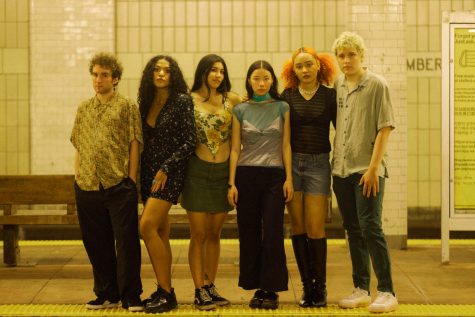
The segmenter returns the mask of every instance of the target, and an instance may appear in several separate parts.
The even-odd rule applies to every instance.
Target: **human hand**
[[[238,191],[235,185],[233,185],[228,189],[228,193],[227,195],[229,204],[234,208],[238,207],[237,206],[238,198]]]
[[[359,185],[363,185],[363,196],[370,198],[371,194],[375,197],[379,191],[379,177],[377,173],[377,170],[373,169],[368,169],[363,175],[360,180]]]
[[[285,202],[287,203],[291,201],[293,197],[294,191],[293,187],[293,183],[291,180],[287,180],[284,182],[283,189],[283,193],[285,198]]]
[[[165,186],[167,179],[167,174],[165,173],[161,170],[159,170],[156,174],[156,175],[152,182],[151,192],[154,193],[158,191],[159,190],[163,190]]]

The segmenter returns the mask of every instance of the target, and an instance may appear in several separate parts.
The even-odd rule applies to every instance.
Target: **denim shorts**
[[[331,175],[331,169],[329,159],[329,153],[314,154],[292,153],[292,172],[294,188],[294,192],[302,192],[307,194],[320,195],[327,195],[330,193]]]

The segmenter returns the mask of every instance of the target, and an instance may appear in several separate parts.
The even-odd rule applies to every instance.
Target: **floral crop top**
[[[208,113],[200,111],[195,108],[194,112],[197,134],[199,143],[205,144],[213,155],[217,154],[221,145],[227,141],[230,137],[232,118],[232,113],[227,99],[224,100],[224,111],[220,111],[217,113]]]

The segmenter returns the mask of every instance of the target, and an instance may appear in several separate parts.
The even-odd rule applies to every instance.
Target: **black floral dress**
[[[141,113],[142,121],[144,141],[144,147],[141,157],[141,189],[142,201],[145,203],[148,198],[151,197],[167,201],[176,204],[183,187],[187,163],[190,157],[194,152],[197,141],[192,98],[188,95],[180,94],[173,98],[169,98],[157,118],[155,127],[149,126],[146,120],[147,114]],[[151,194],[152,182],[156,174],[160,169],[167,174],[167,180],[164,189]]]

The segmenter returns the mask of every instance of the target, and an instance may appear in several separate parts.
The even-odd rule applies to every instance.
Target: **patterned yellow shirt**
[[[128,177],[129,167],[129,153],[130,143],[135,139],[139,142],[141,151],[143,145],[143,141],[140,116],[137,105],[132,101],[115,92],[107,103],[101,104],[97,97],[90,98],[79,105],[71,136],[71,142],[78,152],[80,160],[79,168],[76,178],[77,185],[83,190],[88,191],[99,190],[100,183],[106,189],[118,184],[124,179]]]

